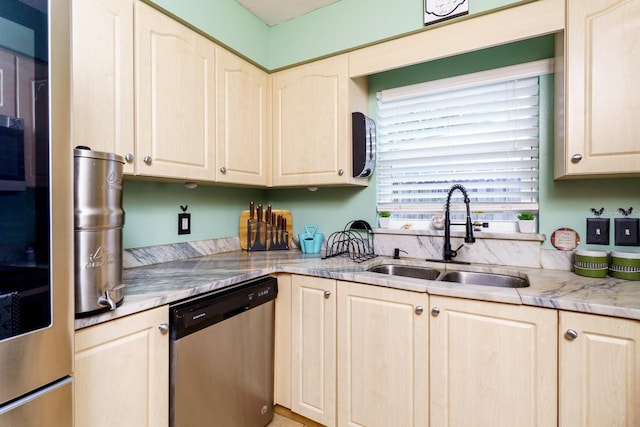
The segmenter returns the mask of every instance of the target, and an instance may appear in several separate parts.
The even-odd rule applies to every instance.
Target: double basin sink
[[[382,264],[371,268],[366,271],[396,276],[398,276],[429,280],[467,284],[490,286],[505,288],[522,288],[530,286],[528,280],[516,276],[488,273],[461,271],[449,271],[443,272],[434,268],[414,266],[387,264]]]

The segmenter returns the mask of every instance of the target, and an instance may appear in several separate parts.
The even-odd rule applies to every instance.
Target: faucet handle
[[[464,247],[464,244],[461,245],[457,248],[451,252],[451,257],[454,258],[457,256],[457,252]]]

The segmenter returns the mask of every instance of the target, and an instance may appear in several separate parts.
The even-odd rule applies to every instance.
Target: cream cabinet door
[[[224,49],[217,49],[216,74],[217,102],[217,169],[216,174],[218,182],[263,186],[268,185],[270,150],[269,138],[270,126],[270,80],[268,74],[244,60]]]
[[[134,78],[133,51],[133,0],[72,0],[72,84],[73,146],[87,146],[94,150],[118,154],[126,159],[123,172],[130,174],[134,173],[134,95],[133,82]]]
[[[16,116],[16,58],[13,53],[0,49],[0,114],[12,116]]]
[[[291,407],[291,378],[292,366],[291,362],[292,348],[292,287],[291,283],[292,279],[292,274],[278,274],[278,293],[275,303],[275,360],[274,403],[290,409]]]
[[[512,305],[434,296],[430,296],[430,403],[430,426],[556,426],[557,420],[557,311],[521,305]]]
[[[623,426],[630,427],[640,425],[640,321],[622,319],[572,312],[560,312],[560,357],[559,380],[560,403],[559,408],[559,425],[563,427],[610,426]]]
[[[137,2],[135,11],[136,57],[136,174],[179,179],[211,181],[215,180],[215,44],[209,40],[142,2]]]
[[[108,427],[114,426],[125,427],[157,427],[168,426],[169,413],[169,335],[158,330],[161,324],[168,324],[169,313],[167,305],[76,331],[75,335],[74,406],[75,426]]]
[[[427,294],[354,283],[338,282],[338,426],[351,426],[383,427],[392,426],[427,426],[429,422],[429,370],[428,298]]]
[[[559,106],[558,133],[556,137],[556,177],[572,177],[618,175],[640,175],[640,145],[637,140],[640,129],[640,80],[637,76],[637,71],[640,67],[640,51],[637,40],[640,33],[640,2],[625,0],[567,0],[566,23],[564,46],[558,46],[557,50],[564,53],[564,95],[560,100],[564,102],[564,124],[562,120],[562,105]],[[562,84],[556,84],[556,90],[562,90]]]
[[[310,186],[332,184],[352,184],[367,185],[367,179],[352,179],[352,156],[351,111],[366,111],[366,85],[348,78],[348,58],[346,54],[314,62],[272,74],[273,96],[273,186]]]
[[[336,426],[336,281],[330,279],[293,275],[292,280],[292,381],[291,393],[292,403],[291,409],[297,413],[329,427]]]

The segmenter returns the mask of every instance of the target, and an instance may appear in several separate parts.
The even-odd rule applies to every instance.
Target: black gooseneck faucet
[[[475,239],[473,235],[473,229],[470,212],[470,201],[465,188],[459,184],[455,184],[449,190],[446,202],[445,211],[445,231],[444,254],[443,254],[445,262],[452,262],[452,259],[457,256],[457,252],[463,245],[452,251],[451,243],[450,229],[451,225],[464,225],[462,224],[452,224],[450,218],[450,209],[451,195],[455,190],[459,190],[463,194],[466,207],[466,230],[464,239],[465,243],[474,243]]]

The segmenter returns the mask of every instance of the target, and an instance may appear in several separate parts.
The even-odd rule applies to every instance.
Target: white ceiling
[[[280,23],[328,5],[336,2],[340,0],[235,0],[240,4],[269,26],[274,26]]]

